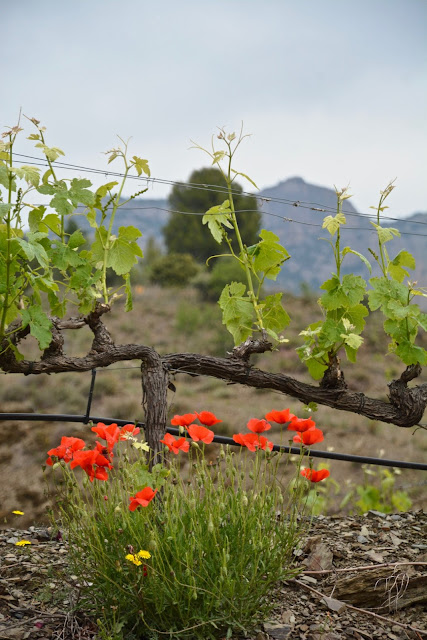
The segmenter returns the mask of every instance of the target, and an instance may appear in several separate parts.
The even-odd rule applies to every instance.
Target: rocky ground
[[[271,619],[248,637],[252,640],[340,640],[378,640],[421,639],[427,636],[427,514],[422,511],[389,515],[371,511],[364,516],[348,517],[319,517],[315,519],[301,547],[295,550],[296,563],[303,569],[298,578],[278,585],[274,595],[275,608]],[[67,544],[58,533],[46,528],[30,527],[26,530],[7,529],[0,532],[0,639],[96,640],[98,626],[79,609],[80,588],[77,578],[67,572]],[[17,545],[23,539],[32,544]]]

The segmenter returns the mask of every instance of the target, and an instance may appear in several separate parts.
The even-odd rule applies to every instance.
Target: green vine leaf
[[[12,204],[2,203],[0,201],[0,218],[2,218],[6,217],[9,212],[10,212],[12,208]]]
[[[57,158],[61,156],[65,156],[65,154],[62,150],[57,147],[49,147],[41,142],[35,145],[36,148],[40,148],[50,162],[54,162],[58,159]]]
[[[27,165],[23,165],[19,168],[12,168],[13,172],[20,178],[25,180],[29,184],[35,187],[38,187],[40,180],[40,169],[37,167]]]
[[[243,283],[232,282],[231,284],[225,286],[222,292],[218,303],[223,313],[223,322],[226,326],[228,331],[232,334],[236,345],[244,341],[251,335],[253,322],[254,309],[251,300],[245,295],[246,287]]]
[[[47,234],[40,232],[28,232],[26,241],[24,238],[17,238],[16,241],[21,247],[27,259],[30,261],[35,259],[43,267],[47,269],[49,266],[49,258],[45,248],[41,243],[41,240],[47,238]]]
[[[369,315],[369,312],[365,305],[359,304],[345,311],[345,318],[347,318],[353,326],[355,332],[360,334],[363,330],[365,326],[365,322],[364,318]]]
[[[148,163],[148,160],[139,158],[140,157],[134,156],[132,158],[133,163],[139,177],[142,173],[145,173],[149,178],[151,174]]]
[[[70,236],[68,240],[67,246],[71,249],[76,249],[86,243],[86,240],[81,230],[77,228],[77,230],[73,232]]]
[[[202,219],[203,225],[207,224],[210,231],[215,240],[220,244],[223,238],[223,226],[232,229],[233,227],[231,221],[231,212],[229,200],[225,200],[222,204],[210,208],[205,214]]]
[[[358,304],[364,297],[366,289],[366,283],[364,279],[359,276],[348,274],[343,277],[342,281],[335,275],[324,283],[319,287],[327,291],[320,299],[322,306],[328,310],[334,310],[343,307],[348,309]]]
[[[117,275],[123,275],[129,272],[133,266],[138,262],[138,258],[143,256],[142,250],[135,240],[142,235],[140,231],[134,227],[130,226],[128,227],[119,227],[119,236],[112,241],[109,251],[107,265],[113,269]]]
[[[259,306],[261,311],[264,327],[268,331],[273,331],[275,339],[278,339],[278,334],[288,326],[290,322],[290,317],[283,307],[281,301],[283,295],[281,292],[267,296]]]
[[[350,347],[352,350],[357,351],[363,342],[363,338],[361,336],[354,333],[350,333],[348,334],[341,334],[341,337],[346,345]]]
[[[396,256],[393,260],[389,262],[388,267],[388,272],[391,277],[395,280],[400,283],[404,280],[405,276],[409,277],[410,273],[402,267],[407,267],[411,269],[415,269],[416,265],[415,259],[413,255],[405,250],[401,250]]]
[[[0,185],[4,186],[7,189],[9,189],[9,177],[12,172],[12,176],[13,175],[13,171],[11,172],[8,166],[2,162],[0,160]],[[16,190],[16,181],[14,177],[11,182],[11,187],[13,192],[17,191]]]
[[[369,307],[373,311],[381,307],[381,311],[388,317],[394,317],[389,315],[388,304],[393,301],[398,301],[402,306],[406,306],[408,299],[408,290],[406,286],[394,280],[390,280],[384,277],[371,278],[369,281],[373,289],[368,291]]]
[[[314,380],[318,380],[322,378],[327,368],[327,366],[313,358],[305,360],[305,363],[311,376],[312,376]]]
[[[393,237],[400,237],[400,233],[397,229],[389,227],[383,227],[371,221],[369,222],[373,225],[377,232],[380,244],[383,244],[393,239]]]
[[[407,365],[415,364],[419,364],[423,366],[427,364],[427,351],[421,347],[417,346],[413,344],[408,340],[403,340],[396,346],[395,351],[396,355]]]
[[[51,329],[52,324],[47,315],[39,305],[33,305],[21,311],[23,327],[30,326],[30,334],[37,339],[41,350],[47,349],[52,339]]]
[[[247,249],[249,255],[252,259],[253,266],[256,272],[263,273],[265,278],[276,280],[277,276],[280,272],[282,264],[291,257],[284,247],[279,242],[279,237],[272,232],[264,229],[260,233],[261,241]]]
[[[333,236],[337,231],[341,225],[346,224],[346,220],[345,216],[341,211],[334,216],[326,216],[323,221],[322,228],[326,228],[329,233]]]

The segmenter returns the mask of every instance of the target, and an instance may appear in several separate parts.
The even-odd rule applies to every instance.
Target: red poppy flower
[[[260,420],[255,418],[250,420],[247,424],[247,428],[251,431],[255,433],[261,433],[271,429],[271,426],[266,420],[262,419]]]
[[[207,444],[211,443],[214,437],[214,432],[206,428],[206,427],[194,424],[190,424],[188,428],[188,432],[192,439],[196,442],[201,441]]]
[[[178,426],[187,427],[197,418],[197,414],[196,413],[192,414],[188,413],[190,414],[179,415],[175,415],[171,420],[171,424],[174,426]]]
[[[222,420],[217,419],[215,415],[212,412],[206,411],[199,412],[201,413],[196,412],[197,417],[202,424],[209,427],[214,425],[220,422],[222,422]]]
[[[98,452],[107,459],[108,459],[111,463],[114,456],[114,453],[108,449],[108,447],[97,441],[95,443],[95,447]]]
[[[325,469],[317,470],[307,468],[300,471],[301,475],[305,477],[314,484],[328,477],[330,474],[329,470]]]
[[[291,413],[289,409],[284,409],[286,410],[278,411],[274,410],[266,414],[265,419],[280,424],[284,424],[291,421],[297,417]]]
[[[189,441],[182,437],[176,440],[170,433],[166,433],[164,437],[160,442],[164,443],[168,448],[172,452],[177,455],[181,449],[184,452],[188,452],[190,445]]]
[[[146,487],[135,494],[135,496],[129,498],[130,500],[129,510],[134,511],[140,506],[146,507],[156,494],[158,490],[156,488],[154,491],[150,487]]]
[[[305,419],[300,419],[295,417],[295,419],[292,419],[290,424],[288,425],[287,430],[290,430],[300,432],[304,432],[310,429],[315,428],[315,422],[311,418]]]
[[[72,469],[79,465],[87,474],[91,482],[96,478],[100,480],[108,480],[108,474],[105,467],[112,468],[112,465],[108,458],[101,454],[98,448],[95,449],[86,451],[77,451],[70,465]]]
[[[304,432],[300,433],[294,436],[293,441],[295,443],[301,443],[306,446],[310,446],[315,443],[322,442],[324,439],[323,433],[320,429],[316,428],[312,428]]]
[[[250,433],[246,434],[237,434],[233,435],[233,440],[237,443],[247,447],[251,451],[256,451],[257,447],[265,451],[267,447],[271,451],[273,448],[273,443],[266,438],[255,433]]]
[[[67,464],[73,457],[75,452],[80,450],[85,447],[85,443],[81,438],[69,437],[65,436],[61,438],[61,442],[59,446],[47,452],[49,457],[46,461],[46,465],[52,466],[53,462],[50,456],[54,456],[59,459],[63,459]]]
[[[120,430],[120,436],[119,440],[121,441],[126,440],[126,435],[135,436],[140,433],[140,428],[135,426],[134,424],[128,424],[123,426]]]
[[[90,429],[95,432],[99,437],[107,442],[108,451],[112,451],[114,447],[120,439],[120,430],[117,425],[114,423],[107,426],[102,423],[98,423],[98,425]]]

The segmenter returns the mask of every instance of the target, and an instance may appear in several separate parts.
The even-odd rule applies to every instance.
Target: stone
[[[339,614],[343,613],[346,609],[347,608],[345,603],[334,598],[325,596],[321,600],[321,602],[325,604],[330,610],[335,612]]]
[[[267,634],[275,640],[285,640],[290,637],[290,634],[292,630],[291,626],[286,625],[271,623],[265,623],[264,628]]]

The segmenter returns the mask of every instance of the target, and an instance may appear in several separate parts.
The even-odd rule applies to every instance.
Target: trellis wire
[[[308,202],[299,200],[295,201],[290,199],[256,195],[246,191],[232,191],[233,195],[241,195],[254,197],[262,202],[275,202],[313,211],[329,213],[336,213],[336,208],[315,202]],[[225,185],[222,189],[217,185],[203,184],[169,180],[159,178],[128,175],[128,178],[149,183],[156,183],[180,186],[186,188],[196,189],[206,191],[211,191],[228,195],[228,191]],[[90,173],[94,173],[119,177],[124,177],[123,173],[109,170],[105,170],[57,161],[56,164],[59,168]],[[19,156],[23,158],[34,160],[33,164],[47,167],[49,166],[45,158],[38,157],[16,153],[15,156]],[[343,210],[345,214],[358,217],[375,218],[374,214]],[[426,225],[426,222],[420,221],[405,220],[405,218],[397,218],[383,215],[381,219],[386,219]],[[264,214],[282,218],[286,221],[304,224],[300,221],[290,219],[267,211],[263,211]],[[402,232],[401,235],[416,235],[423,236],[426,234],[419,234],[406,232]],[[191,213],[189,212],[180,212],[170,211],[170,213]],[[360,229],[370,231],[370,228]],[[310,226],[322,226],[313,224]],[[354,229],[350,227],[345,227],[348,229]],[[24,161],[18,160],[21,164]]]

